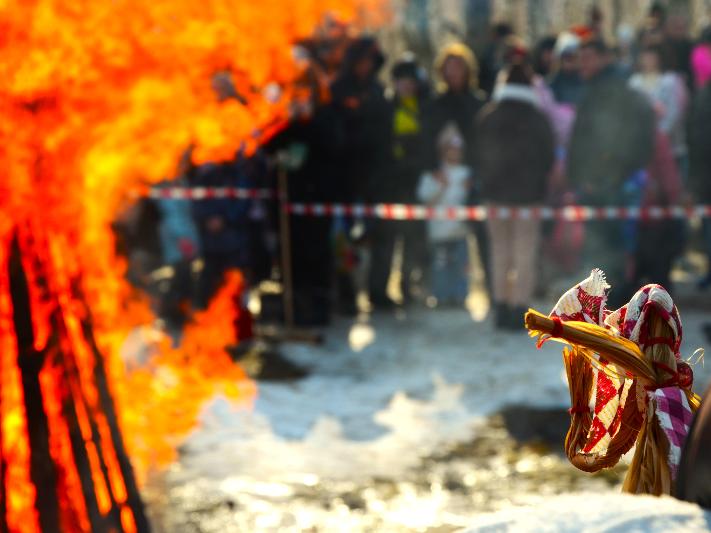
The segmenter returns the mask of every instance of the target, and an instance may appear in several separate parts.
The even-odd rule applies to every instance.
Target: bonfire
[[[292,57],[292,42],[310,34],[325,14],[333,11],[346,21],[357,16],[364,2],[336,0],[242,2],[237,0],[173,1],[10,0],[0,3],[0,161],[4,170],[0,181],[0,532],[149,531],[138,488],[150,467],[174,460],[176,443],[195,425],[201,405],[217,392],[242,401],[254,397],[254,387],[223,350],[236,339],[228,321],[234,319],[232,302],[242,283],[238,275],[232,276],[215,303],[188,328],[181,350],[162,342],[150,361],[128,372],[119,354],[130,331],[153,320],[146,300],[125,281],[126,264],[117,255],[112,223],[149,185],[171,176],[181,153],[194,145],[194,163],[230,159],[237,150],[248,154],[288,120],[291,83],[299,74]],[[234,97],[216,98],[215,80],[228,80]]]

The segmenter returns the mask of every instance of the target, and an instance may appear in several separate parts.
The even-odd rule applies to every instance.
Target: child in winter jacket
[[[432,280],[432,291],[438,305],[463,305],[468,294],[468,247],[467,242],[468,228],[465,222],[456,220],[432,220],[427,224],[432,256],[431,274]],[[464,205],[468,197],[472,181],[471,169],[463,163],[464,139],[455,124],[448,124],[439,135],[438,142],[441,163],[438,171],[425,173],[422,177],[418,190],[418,199],[433,207],[452,207]]]

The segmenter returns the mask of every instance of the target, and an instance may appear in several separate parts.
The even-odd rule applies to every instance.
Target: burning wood
[[[70,329],[77,316],[62,307],[59,295],[53,293],[47,272],[39,272],[40,264],[24,259],[22,242],[16,236],[12,242],[8,276],[12,308],[12,321],[16,342],[15,358],[19,369],[25,417],[26,442],[29,446],[29,465],[30,481],[36,494],[34,505],[35,514],[29,524],[35,521],[41,531],[99,531],[146,532],[149,528],[134,476],[118,426],[114,405],[109,390],[102,357],[98,351],[87,351],[82,356],[86,375],[81,376],[78,341],[88,348],[94,345],[91,328],[82,328],[72,334]],[[43,295],[45,304],[52,307],[49,318],[50,336],[45,339],[36,339],[33,325],[33,309],[29,279],[34,279]],[[12,519],[7,513],[15,510],[3,500],[3,527],[9,532]],[[14,481],[3,476],[3,494],[10,494]],[[6,455],[4,446],[2,457],[4,465]],[[13,383],[3,382],[3,388]],[[80,339],[76,334],[89,336]]]

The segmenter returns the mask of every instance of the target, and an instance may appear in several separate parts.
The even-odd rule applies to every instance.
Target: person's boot
[[[352,277],[349,273],[339,273],[337,277],[337,290],[338,296],[337,307],[338,313],[342,315],[342,316],[353,317],[358,314],[357,297]]]
[[[320,327],[325,327],[330,325],[331,319],[332,304],[330,291],[327,289],[317,289],[314,295],[314,316],[315,326]]]
[[[314,321],[314,315],[315,311],[313,301],[313,295],[306,291],[295,291],[293,300],[294,326],[307,328],[315,326]]]
[[[495,327],[497,330],[501,330],[508,329],[508,325],[510,321],[510,315],[511,311],[509,305],[502,303],[494,303],[494,311]]]
[[[371,294],[369,298],[373,310],[380,311],[389,311],[395,309],[396,305],[387,295],[383,294]]]

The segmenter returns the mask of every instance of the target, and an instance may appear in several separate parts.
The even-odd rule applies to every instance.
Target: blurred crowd
[[[328,20],[311,39],[298,43],[296,57],[304,69],[295,89],[290,123],[257,152],[227,163],[193,166],[187,151],[176,179],[163,186],[276,188],[279,172],[286,173],[289,200],[294,202],[399,203],[439,206],[666,206],[711,201],[711,27],[692,37],[683,18],[669,16],[661,4],[654,4],[639,28],[621,27],[614,43],[606,42],[600,30],[600,11],[594,11],[587,22],[529,46],[505,22],[493,26],[486,45],[475,52],[461,41],[444,45],[433,65],[422,64],[411,52],[387,61],[375,37],[354,34],[338,20]],[[259,199],[157,200],[143,199],[120,225],[136,283],[157,288],[160,315],[178,321],[188,306],[203,307],[215,291],[226,268],[240,268],[253,288],[279,276],[278,268],[287,264],[292,273],[294,317],[298,326],[326,326],[334,313],[356,314],[359,293],[367,293],[370,307],[377,310],[409,305],[464,306],[470,291],[472,263],[482,265],[496,328],[518,328],[545,270],[570,275],[590,266],[603,267],[621,300],[644,282],[659,282],[671,290],[670,271],[685,249],[691,231],[687,220],[603,220],[587,222],[491,219],[484,222],[379,220],[370,218],[292,216],[280,227],[277,202]],[[290,239],[289,262],[280,257],[282,239]],[[711,225],[705,225],[705,252],[711,253]],[[699,281],[702,286],[711,285],[710,277]]]

